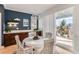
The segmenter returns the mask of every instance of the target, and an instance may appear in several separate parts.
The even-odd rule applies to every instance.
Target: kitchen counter
[[[4,30],[3,34],[7,34],[16,33],[27,32],[31,32],[33,30],[14,30],[10,32],[5,32]]]

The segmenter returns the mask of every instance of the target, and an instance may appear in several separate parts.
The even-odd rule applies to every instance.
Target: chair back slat
[[[21,43],[18,35],[15,36],[16,43],[18,48],[22,48],[22,44]]]
[[[46,32],[45,35],[46,38],[52,38],[52,33],[50,32]]]
[[[41,53],[46,54],[52,54],[53,53],[53,49],[54,41],[52,40],[45,40],[44,43],[44,47]]]

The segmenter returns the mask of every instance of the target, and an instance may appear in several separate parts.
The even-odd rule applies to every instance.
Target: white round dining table
[[[23,45],[26,44],[24,45],[29,45],[36,48],[43,48],[44,46],[44,40],[48,40],[48,38],[40,38],[37,40],[33,40],[33,37],[27,37],[29,38],[25,38],[22,43]]]

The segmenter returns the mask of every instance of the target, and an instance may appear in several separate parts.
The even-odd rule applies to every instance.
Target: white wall
[[[42,28],[44,37],[45,37],[45,33],[48,32],[52,32],[53,34],[53,16],[54,15],[51,14],[47,15],[43,17],[39,18],[40,23],[39,24],[39,28]]]
[[[73,43],[74,47],[74,53],[79,53],[79,5],[75,5],[74,10],[74,14],[73,27],[73,41],[74,45]]]
[[[1,45],[2,37],[1,39],[2,31],[1,33],[2,29],[2,25],[1,27],[2,22],[1,21],[1,12],[0,15],[0,47]]]
[[[53,33],[53,36],[51,37],[53,37],[55,42],[56,42],[56,27],[55,22],[56,24],[55,17],[55,13],[63,10],[71,7],[75,5],[71,5],[65,4],[67,5],[63,4],[61,5],[57,5],[46,11],[40,14],[40,16],[39,21],[41,18],[42,22],[43,34],[45,37],[45,32],[47,32],[48,31]],[[78,42],[77,40],[78,44],[76,42],[75,45],[78,45],[79,44],[79,40]],[[79,45],[77,49],[79,52]],[[74,36],[74,38],[73,41],[75,38]],[[79,7],[78,6],[78,8],[79,8]],[[78,11],[79,11],[79,10],[78,9]],[[78,13],[78,15],[79,15],[79,14]],[[78,22],[79,22],[79,21],[78,20]],[[74,27],[74,29],[75,29],[75,28]],[[79,38],[79,37],[78,36],[78,38]],[[75,42],[75,41],[74,40],[74,42]],[[56,43],[54,43],[54,44],[55,44]],[[55,48],[54,49],[55,51]]]
[[[42,18],[41,19],[39,15],[39,22],[38,20],[39,25],[37,26],[39,26],[39,30],[43,30],[43,25],[42,27],[43,23],[43,19]]]
[[[73,35],[72,33],[73,36],[72,37],[74,50],[74,53],[79,53],[79,5],[59,5],[54,8],[52,8],[41,14],[40,15],[40,19],[42,19],[42,24],[43,22],[42,26],[43,24],[43,30],[44,32],[48,31],[52,31],[53,33],[53,37],[55,37],[55,33],[56,35],[55,30],[55,23],[54,14],[59,11],[73,6],[74,8],[74,12],[73,16],[74,14],[73,18],[74,16],[73,23]],[[54,38],[54,39],[55,39],[56,38]]]
[[[31,17],[31,30],[38,28],[37,27],[37,16],[33,15]]]
[[[40,14],[41,17],[51,14],[53,14],[57,12],[65,9],[71,7],[75,5],[69,4],[58,4],[56,5],[51,8]]]
[[[61,4],[60,5],[56,5],[53,7],[44,12],[40,14],[40,16],[39,20],[42,19],[42,21],[43,25],[42,23],[43,31],[44,35],[45,33],[46,32],[52,32],[53,34],[54,40],[56,35],[55,22],[55,13],[57,12],[65,9],[73,6],[74,5]],[[39,24],[39,26],[40,26],[40,25]]]

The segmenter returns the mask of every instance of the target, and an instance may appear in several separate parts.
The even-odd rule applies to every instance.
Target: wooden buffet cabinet
[[[20,41],[22,42],[24,38],[28,37],[29,36],[29,32],[17,32],[13,33],[5,33],[4,36],[4,41],[3,45],[6,47],[11,45],[15,45],[16,43],[15,39],[15,35],[19,35]],[[40,32],[36,32],[37,35],[42,36],[42,32],[38,31]]]
[[[21,43],[22,42],[24,38],[28,37],[28,32],[23,32],[19,33],[14,33],[4,34],[4,45],[5,47],[8,46],[16,44],[15,37],[15,35],[19,35],[20,39]]]

